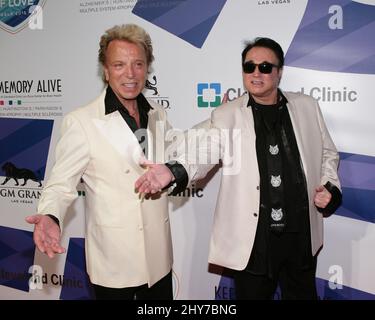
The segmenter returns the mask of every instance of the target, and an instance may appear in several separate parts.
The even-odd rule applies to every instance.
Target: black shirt
[[[110,86],[108,86],[106,91],[105,100],[105,113],[106,115],[116,111],[119,111],[121,115],[128,125],[130,129],[134,132],[139,129],[134,118],[130,116],[128,111],[122,104],[118,98],[115,94]],[[153,109],[141,92],[136,99],[139,112],[140,116],[140,122],[141,128],[146,129],[148,124],[148,112]]]
[[[110,86],[108,86],[106,92],[105,99],[105,114],[107,115],[116,111],[118,111],[129,127],[136,136],[147,158],[148,151],[147,144],[147,136],[144,131],[139,129],[147,129],[148,123],[148,112],[153,109],[141,92],[136,98],[140,119],[140,128],[138,126],[135,119],[131,116],[126,108],[122,104],[118,98],[115,94]]]
[[[298,249],[295,253],[300,259],[301,266],[310,265],[312,261],[307,190],[304,174],[301,165],[300,157],[287,106],[287,100],[279,91],[276,105],[262,105],[254,101],[250,94],[248,106],[252,107],[256,137],[256,150],[260,176],[260,198],[259,219],[253,248],[249,262],[246,269],[255,274],[266,274],[272,277],[274,272],[274,267],[273,263],[274,251],[280,249],[273,246],[275,237],[270,232],[271,212],[274,203],[272,186],[270,182],[271,173],[274,168],[270,168],[270,162],[267,158],[270,152],[269,135],[273,135],[279,158],[278,170],[281,176],[282,194],[280,195],[286,222],[283,233],[297,233],[299,238]]]

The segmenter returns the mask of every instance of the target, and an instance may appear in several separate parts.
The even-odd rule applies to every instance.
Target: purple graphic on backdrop
[[[316,284],[318,295],[321,300],[375,300],[375,295],[367,292],[362,291],[357,289],[342,285],[340,287],[336,287],[337,285],[336,283],[333,287],[331,283],[332,289],[330,286],[330,282],[326,280],[320,278],[316,278]]]
[[[375,295],[370,293],[353,288],[338,283],[334,283],[324,279],[316,277],[316,288],[319,300],[375,300]],[[275,294],[274,300],[281,300],[281,292],[280,287],[278,287]]]
[[[132,12],[142,18],[188,42],[194,46],[200,48],[202,47],[215,23],[217,18],[227,0],[206,1],[198,0],[138,0]]]
[[[337,0],[315,1],[309,0],[303,18],[291,44],[286,54],[285,65],[290,66],[325,71],[366,74],[375,74],[375,43],[374,39],[375,27],[375,6],[354,2],[350,0]]]
[[[82,300],[93,299],[95,298],[92,287],[87,274],[86,269],[84,242],[84,238],[70,238],[65,266],[64,271],[64,275],[62,283],[61,282],[62,287],[60,297],[60,299],[65,300]]]
[[[336,214],[354,219],[361,220],[368,222],[375,223],[375,157],[346,153],[340,153],[340,160],[339,174],[342,186],[343,196],[343,202],[341,207],[337,210]]]
[[[28,272],[31,265],[33,265],[35,250],[35,246],[33,240],[33,233],[31,232],[0,226],[0,285],[9,287],[27,292],[29,291],[29,280],[31,276]]]

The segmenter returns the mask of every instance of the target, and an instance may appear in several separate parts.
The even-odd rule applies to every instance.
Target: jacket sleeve
[[[188,176],[189,183],[204,178],[212,168],[216,166],[222,158],[223,150],[222,138],[220,129],[214,127],[212,117],[196,125],[192,128],[186,131],[184,135],[184,146],[177,160],[181,164],[182,164],[186,171]]]
[[[322,140],[323,144],[323,150],[321,170],[321,185],[325,186],[327,190],[331,193],[332,197],[330,202],[325,209],[318,209],[326,216],[331,215],[341,205],[342,197],[341,186],[338,175],[339,155],[325,124],[319,105],[317,103],[317,114],[319,125],[321,129]]]
[[[321,185],[325,185],[329,181],[334,185],[341,190],[341,187],[338,175],[339,155],[335,146],[331,138],[326,126],[320,109],[318,105],[317,106],[316,111],[321,132],[323,147],[322,163],[321,168]]]
[[[340,190],[335,186],[333,185],[328,181],[324,186],[331,194],[332,197],[330,201],[325,208],[317,208],[319,212],[320,212],[324,215],[323,216],[327,217],[333,214],[340,206],[342,202],[342,194]]]
[[[61,136],[56,146],[56,150],[55,163],[53,167],[49,178],[44,188],[39,202],[37,211],[41,214],[50,214],[56,217],[60,224],[60,228],[62,231],[64,217],[66,213],[67,209],[78,196],[76,188],[89,161],[89,143],[85,133],[79,121],[73,115],[69,114],[64,119],[61,128]]]

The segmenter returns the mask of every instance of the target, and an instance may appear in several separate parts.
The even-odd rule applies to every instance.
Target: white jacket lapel
[[[139,165],[141,159],[145,158],[144,154],[140,146],[136,137],[119,113],[116,111],[106,116],[104,120],[96,119],[92,119],[93,123],[103,136],[108,142],[117,152],[120,156],[124,158],[134,169],[142,174],[143,170]]]

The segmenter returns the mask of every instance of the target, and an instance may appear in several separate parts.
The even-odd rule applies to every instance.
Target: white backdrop
[[[375,230],[374,177],[375,138],[373,101],[375,101],[374,80],[374,42],[369,31],[375,31],[375,1],[362,1],[336,0],[282,0],[152,1],[120,0],[88,1],[78,0],[13,1],[0,1],[0,146],[0,166],[9,161],[35,171],[42,166],[46,179],[54,161],[54,148],[59,135],[59,127],[64,114],[94,99],[101,91],[103,86],[97,61],[98,41],[104,31],[116,24],[135,23],[145,28],[153,40],[155,60],[150,78],[159,93],[153,96],[153,90],[145,90],[145,95],[163,104],[166,108],[171,123],[177,128],[186,129],[208,118],[214,107],[198,107],[197,84],[220,83],[220,92],[208,91],[203,94],[203,101],[213,102],[216,94],[221,96],[228,91],[231,100],[243,93],[240,55],[246,41],[258,36],[270,37],[279,42],[287,55],[281,86],[284,90],[302,91],[318,99],[332,137],[345,160],[343,175],[349,204],[325,221],[325,245],[319,257],[317,277],[321,299],[375,299],[375,260],[373,252]],[[26,232],[27,242],[18,232],[33,230],[24,221],[24,217],[35,212],[41,187],[30,179],[25,186],[16,186],[13,179],[0,186],[0,299],[59,299],[90,298],[88,293],[63,293],[63,289],[82,289],[80,279],[73,277],[79,285],[59,283],[58,278],[72,271],[75,259],[64,254],[52,261],[30,248],[30,232]],[[190,196],[170,197],[170,211],[174,250],[174,283],[176,299],[233,299],[232,283],[207,264],[209,238],[219,182],[219,174],[206,180],[203,191],[197,185]],[[83,238],[83,202],[81,196],[70,210],[62,241],[64,246],[69,246],[71,238]],[[16,119],[53,120],[53,131],[38,143],[32,141],[33,131],[18,131],[24,124]],[[20,274],[32,264],[41,266],[45,281],[41,289],[29,290]],[[38,14],[30,18],[17,16],[16,12],[23,3],[25,12],[33,3],[42,7]],[[359,54],[354,48],[362,45],[349,36],[357,33],[367,44]],[[37,164],[28,166],[36,152],[46,155]],[[25,246],[17,247],[12,241],[22,244],[24,239]],[[36,121],[36,128],[47,122]],[[25,253],[33,257],[24,262]],[[71,250],[82,256],[83,250],[75,250]],[[312,47],[317,38],[322,41]],[[0,175],[5,180],[6,173],[2,171]]]

